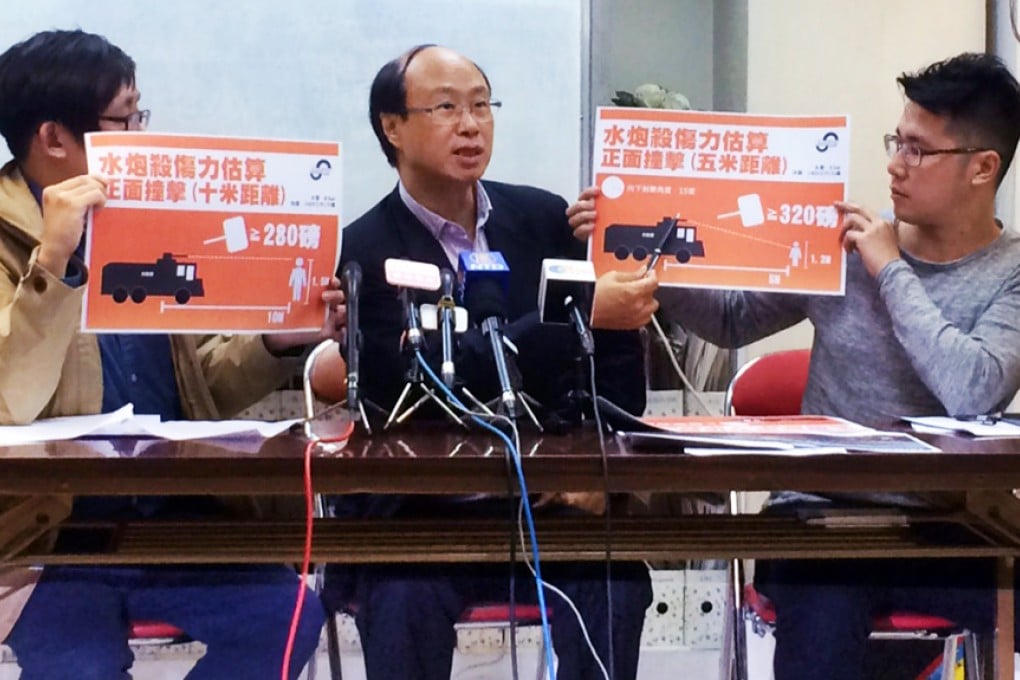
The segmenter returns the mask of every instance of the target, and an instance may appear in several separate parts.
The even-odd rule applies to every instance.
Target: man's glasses
[[[431,107],[407,107],[407,113],[423,113],[429,115],[435,124],[450,125],[460,121],[465,111],[469,112],[476,122],[482,123],[493,121],[493,112],[501,107],[501,102],[497,100],[479,100],[468,104],[457,104],[447,101]]]
[[[988,151],[993,149],[975,147],[932,149],[923,149],[915,143],[904,142],[896,134],[886,134],[883,138],[886,151],[889,158],[893,159],[897,154],[901,155],[906,165],[913,167],[919,167],[926,156],[949,154],[964,154]]]
[[[98,120],[112,122],[124,125],[124,130],[139,129],[143,130],[147,128],[151,115],[151,111],[147,109],[136,111],[126,116],[118,116],[100,115]]]

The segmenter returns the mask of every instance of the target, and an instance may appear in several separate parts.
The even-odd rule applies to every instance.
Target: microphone
[[[352,413],[357,413],[359,409],[359,386],[360,352],[362,342],[359,318],[359,301],[362,276],[362,270],[360,264],[355,261],[350,261],[344,267],[342,273],[342,283],[346,301],[346,317],[347,321],[346,350],[347,368],[346,387],[348,406]]]
[[[418,309],[416,305],[413,290],[436,290],[440,288],[441,280],[439,269],[437,265],[396,258],[387,258],[384,263],[385,276],[387,283],[400,288],[400,294],[405,313],[406,343],[412,352],[422,351],[424,347],[424,336]]]
[[[466,424],[434,391],[423,383],[423,373],[425,341],[423,329],[423,313],[416,304],[414,298],[416,290],[436,291],[444,284],[439,268],[434,264],[391,258],[384,261],[385,278],[389,284],[399,287],[405,315],[405,343],[402,348],[406,354],[411,354],[407,374],[407,381],[397,400],[383,429],[387,429],[394,423],[401,423],[416,411],[421,405],[430,400],[454,422],[466,429]],[[444,297],[448,289],[452,296],[452,273],[449,282],[444,288]],[[402,407],[408,398],[415,400],[404,411]],[[420,391],[421,395],[411,396],[412,390]]]
[[[442,352],[441,375],[443,381],[448,387],[453,388],[455,380],[455,370],[453,358],[453,350],[454,318],[456,306],[453,289],[454,285],[454,274],[450,269],[444,268],[440,271],[442,292],[438,303],[439,321],[441,332]]]
[[[489,339],[495,363],[500,392],[500,400],[507,415],[512,419],[517,417],[517,397],[510,375],[502,331],[502,323],[506,316],[506,298],[509,285],[509,268],[499,252],[460,252],[458,271],[466,307],[474,322],[478,324]]]
[[[543,323],[570,324],[575,330],[582,353],[587,356],[594,356],[594,341],[586,314],[581,311],[585,308],[593,292],[596,278],[592,262],[583,260],[557,259],[543,259],[538,300],[540,319]]]

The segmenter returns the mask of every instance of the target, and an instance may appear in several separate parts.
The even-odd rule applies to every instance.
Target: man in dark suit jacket
[[[511,268],[505,333],[518,347],[523,389],[563,422],[573,416],[567,394],[578,385],[573,361],[575,340],[569,328],[538,324],[537,299],[543,258],[584,257],[584,246],[572,238],[562,198],[537,188],[480,181],[491,157],[494,108],[489,81],[479,67],[461,55],[441,47],[423,44],[384,65],[373,82],[370,98],[370,120],[389,163],[397,169],[400,180],[396,189],[344,231],[341,265],[357,260],[363,272],[360,312],[364,343],[360,366],[362,395],[385,409],[392,409],[406,381],[407,358],[400,352],[405,313],[396,289],[385,282],[384,260],[401,257],[454,269],[459,251],[500,251]],[[466,603],[479,599],[508,598],[506,568],[470,565],[458,568],[396,567],[364,569],[357,589],[357,618],[369,680],[400,678],[448,680],[456,638],[453,625]],[[614,679],[635,678],[644,612],[652,599],[649,578],[644,565],[614,564],[612,590]],[[596,381],[599,393],[636,414],[643,410],[645,389],[642,348],[635,332],[601,331],[596,333]],[[598,565],[547,565],[544,576],[567,592],[581,611],[600,657],[608,663],[608,608],[604,566]],[[557,597],[548,598],[554,611],[553,636],[561,679],[602,677],[572,613]],[[498,384],[487,339],[475,328],[458,337],[456,374],[481,399],[495,395]],[[441,500],[413,501],[376,497],[371,512],[413,513],[443,505]],[[492,511],[490,504],[449,498],[459,516]],[[418,297],[418,302],[435,302],[439,293]],[[522,575],[516,582],[525,587],[531,580]]]
[[[565,213],[566,203],[561,197],[536,188],[485,181],[481,183],[492,209],[483,229],[489,250],[501,252],[511,267],[504,334],[519,348],[518,364],[526,392],[546,408],[541,412],[553,418],[573,416],[567,395],[577,384],[574,365],[576,339],[570,326],[540,324],[537,304],[542,258],[584,258],[584,246],[571,236]],[[385,282],[384,261],[391,257],[426,262],[450,269],[454,266],[437,237],[408,209],[398,187],[344,231],[342,263],[358,261],[363,271],[360,312],[365,351],[361,359],[362,394],[386,410],[394,405],[406,380],[407,358],[401,355],[400,340],[406,318],[395,288]],[[598,393],[631,412],[642,413],[644,406],[645,386],[640,339],[635,332],[596,331],[596,381]],[[477,327],[459,336],[456,358],[457,375],[480,399],[495,396],[497,385],[491,349]],[[418,292],[418,303],[436,303],[440,293]],[[438,358],[439,342],[429,342],[427,359]]]

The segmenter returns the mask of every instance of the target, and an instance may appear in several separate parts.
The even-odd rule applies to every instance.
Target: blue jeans
[[[175,625],[208,647],[187,677],[191,680],[278,679],[299,583],[294,571],[284,566],[252,566],[228,565],[193,567],[47,567],[6,642],[15,652],[22,670],[21,680],[99,680],[126,679],[134,658],[128,646],[129,622],[135,620],[156,620]],[[295,678],[315,652],[324,618],[323,606],[311,591],[307,594],[291,660],[291,678]]]
[[[781,560],[760,562],[755,579],[758,590],[771,599],[776,609],[774,673],[776,680],[863,680],[866,643],[874,615],[896,611],[910,611],[947,618],[979,634],[990,634],[994,628],[995,591],[994,562],[988,559]]]

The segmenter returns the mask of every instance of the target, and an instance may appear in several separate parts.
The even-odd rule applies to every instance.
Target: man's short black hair
[[[406,119],[408,114],[406,100],[406,71],[413,58],[427,48],[436,47],[436,44],[420,44],[387,63],[378,71],[371,86],[369,115],[372,127],[389,164],[393,167],[397,167],[397,152],[387,138],[382,126],[381,114],[396,114]],[[491,90],[491,86],[485,72],[475,64],[485,81],[487,87]]]
[[[996,184],[1001,183],[1013,159],[1020,136],[1020,84],[998,57],[982,53],[965,53],[933,64],[915,73],[903,73],[897,80],[908,99],[931,113],[948,119],[948,130],[962,144],[996,150],[1002,162]]]
[[[135,63],[130,57],[104,37],[79,30],[56,30],[41,32],[11,47],[0,56],[0,131],[15,159],[22,161],[26,158],[32,138],[42,123],[50,121],[60,123],[81,140],[86,132],[99,129],[99,117],[123,86],[133,85],[135,81]]]

